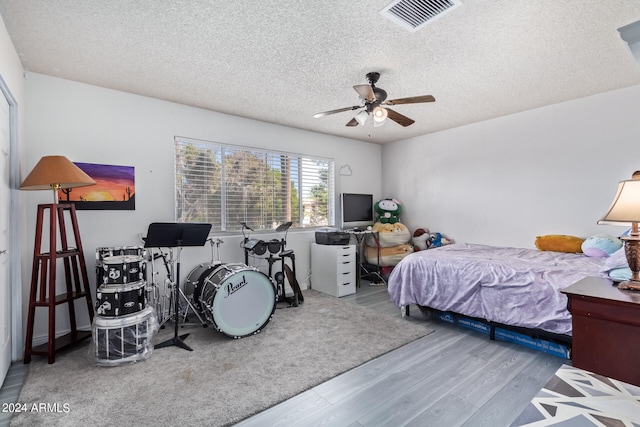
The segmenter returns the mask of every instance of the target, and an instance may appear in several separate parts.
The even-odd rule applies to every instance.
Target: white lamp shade
[[[619,225],[625,225],[634,222],[640,222],[640,180],[636,179],[632,180],[627,180],[619,182],[618,190],[611,205],[605,215],[600,219],[599,224],[620,223]]]
[[[356,114],[355,118],[361,126],[364,126],[369,116],[367,112],[368,111],[363,110]]]

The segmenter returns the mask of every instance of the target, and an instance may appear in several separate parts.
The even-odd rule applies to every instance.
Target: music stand
[[[211,224],[195,223],[151,223],[149,226],[144,246],[160,248],[165,247],[173,248],[174,247],[178,248],[176,268],[176,273],[174,289],[174,302],[175,330],[174,337],[155,346],[155,348],[160,348],[174,345],[189,351],[194,351],[183,340],[189,335],[188,333],[178,337],[178,325],[179,319],[178,312],[180,265],[180,252],[183,246],[204,246],[211,228]]]

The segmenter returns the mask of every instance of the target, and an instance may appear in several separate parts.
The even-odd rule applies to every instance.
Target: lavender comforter
[[[393,302],[399,307],[416,304],[443,311],[448,311],[509,325],[542,330],[559,334],[571,335],[571,316],[567,309],[567,297],[559,291],[586,276],[607,276],[599,271],[605,262],[605,258],[593,258],[580,254],[572,254],[521,248],[513,248],[461,243],[413,253],[407,256],[393,269],[388,281],[388,291]]]

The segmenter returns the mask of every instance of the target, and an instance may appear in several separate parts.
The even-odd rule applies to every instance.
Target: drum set
[[[96,253],[96,283],[100,284],[96,292],[96,314],[92,326],[92,355],[98,365],[110,366],[142,360],[150,357],[152,350],[152,337],[159,327],[153,307],[147,305],[148,285],[146,279],[146,251],[143,247],[129,246],[130,247],[97,248]]]
[[[217,238],[206,238],[211,248],[211,258],[208,262],[197,265],[188,274],[181,288],[179,284],[179,251],[176,259],[176,248],[140,246],[104,247],[96,249],[96,313],[92,327],[93,338],[92,353],[96,364],[110,366],[147,359],[153,350],[152,339],[156,332],[168,322],[173,321],[176,327],[176,340],[178,323],[184,326],[190,325],[213,326],[215,330],[231,338],[237,339],[257,334],[265,327],[272,318],[279,302],[287,301],[290,306],[296,306],[303,300],[297,281],[290,285],[294,291],[294,297],[284,297],[284,274],[285,259],[294,259],[292,250],[286,251],[284,239],[279,245],[279,252],[284,252],[284,257],[277,258],[270,254],[269,275],[246,263],[223,263],[220,259],[220,246],[224,242]],[[275,279],[271,277],[274,260],[282,260],[283,271],[276,272]],[[296,280],[289,267],[287,274],[289,281]],[[192,314],[198,319],[199,323],[190,323],[189,319]],[[180,342],[181,347],[192,350]],[[160,274],[163,266],[165,274]]]

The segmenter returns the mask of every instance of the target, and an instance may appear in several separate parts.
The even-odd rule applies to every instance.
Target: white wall
[[[602,232],[617,233],[621,229],[595,225],[615,194],[617,183],[640,168],[640,121],[640,86],[620,90],[381,146],[288,128],[30,73],[26,80],[27,128],[24,135],[23,178],[43,155],[62,154],[74,161],[135,166],[137,211],[78,211],[78,216],[92,283],[95,247],[138,244],[137,233],[145,233],[149,223],[156,221],[173,221],[173,139],[175,135],[331,157],[336,159],[336,192],[372,192],[375,198],[394,196],[404,203],[403,221],[411,230],[422,225],[459,241],[526,247],[532,247],[536,235],[555,233],[585,236]],[[28,232],[23,249],[23,299],[26,308],[32,254],[36,204],[50,202],[52,196],[46,192],[25,192],[26,204],[22,221]],[[310,265],[308,243],[314,239],[311,233],[292,233],[288,235],[289,246],[296,250],[299,280],[306,283]],[[186,276],[193,266],[210,258],[209,248],[186,248],[182,254],[182,278]],[[222,261],[241,262],[240,238],[223,236]],[[344,164],[350,164],[353,176],[339,176],[337,172]],[[59,321],[60,332],[66,327],[64,314]],[[36,335],[43,336],[44,328],[36,328]]]
[[[397,197],[404,205],[404,213],[401,219],[412,231],[419,226],[440,232],[458,242],[478,243],[533,248],[536,236],[546,234],[568,234],[583,237],[599,233],[619,234],[625,229],[596,225],[597,220],[605,213],[615,194],[618,181],[630,178],[633,171],[640,169],[640,85],[466,126],[385,145],[383,149],[383,195]]]
[[[381,191],[381,174],[370,173],[381,166],[381,147],[374,144],[334,137],[232,116],[32,73],[27,73],[26,88],[29,123],[26,134],[26,167],[23,171],[23,179],[43,155],[66,155],[71,161],[131,166],[135,167],[136,211],[78,211],[77,215],[93,290],[95,290],[95,249],[101,247],[139,245],[138,233],[145,235],[150,222],[174,222],[174,136],[180,136],[334,158],[336,167],[336,192],[369,192],[378,197]],[[27,192],[27,206],[24,217],[28,228],[27,242],[23,252],[24,304],[27,305],[37,203],[51,203],[52,196],[48,191]],[[310,268],[310,243],[314,238],[313,232],[289,232],[288,247],[295,250],[298,280],[306,284]],[[194,266],[210,259],[210,247],[185,249],[181,253],[181,277],[183,281]],[[240,246],[241,236],[222,236],[221,258],[223,262],[243,262],[243,253]],[[68,328],[67,316],[62,312],[58,319],[58,332]],[[34,335],[43,338],[46,322],[41,316]],[[349,163],[353,174],[347,177],[337,175],[339,168]],[[89,326],[88,318],[80,317],[80,324]]]
[[[13,46],[3,21],[0,18],[0,75],[17,105],[17,137],[11,146],[10,161],[10,173],[12,181],[17,181],[17,172],[20,168],[23,149],[22,141],[25,127],[25,102],[23,70],[19,57]],[[0,250],[8,249],[10,267],[11,283],[5,285],[10,286],[11,297],[10,301],[12,325],[12,359],[17,360],[22,354],[22,325],[21,320],[22,316],[21,305],[16,303],[22,299],[22,294],[20,284],[22,280],[21,276],[20,261],[22,255],[21,248],[25,233],[25,227],[20,224],[14,213],[25,205],[17,189],[17,182],[10,182],[12,202],[10,218],[11,232],[10,248],[0,248]]]

